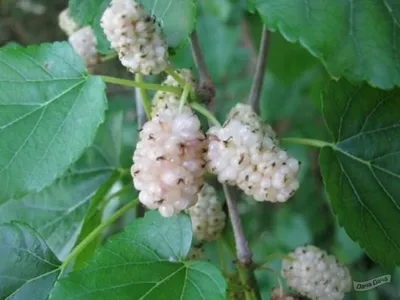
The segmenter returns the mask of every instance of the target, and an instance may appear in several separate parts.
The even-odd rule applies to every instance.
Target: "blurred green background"
[[[400,299],[400,268],[387,270],[372,262],[360,247],[352,241],[338,224],[332,212],[325,193],[318,165],[318,151],[300,146],[282,144],[302,163],[300,188],[294,197],[285,204],[259,203],[243,196],[239,205],[245,228],[256,262],[265,262],[270,254],[285,253],[305,243],[314,244],[337,256],[340,261],[349,265],[354,281],[365,281],[384,274],[392,274],[392,284],[386,284],[367,292],[350,292],[345,299],[369,300],[386,299]],[[329,140],[330,138],[320,112],[320,93],[330,79],[321,63],[298,44],[289,43],[278,33],[272,33],[270,37],[270,47],[261,102],[261,110],[262,118],[273,125],[279,136],[295,136]],[[216,97],[212,107],[219,120],[223,121],[226,114],[232,106],[247,99],[254,71],[262,25],[258,15],[246,12],[243,1],[227,0],[203,0],[198,2],[200,12],[197,30],[207,65],[216,86]],[[0,47],[12,41],[24,45],[63,40],[67,38],[58,27],[58,13],[67,6],[67,0],[0,0]],[[123,111],[125,119],[123,154],[126,165],[130,164],[136,134],[135,111],[132,91],[117,87],[109,87],[110,110]],[[275,274],[265,269],[257,271],[257,275],[264,299],[269,299],[270,288],[277,285]],[[173,61],[176,68],[191,68],[195,71],[189,45],[176,51]],[[102,64],[97,73],[124,77],[130,77],[116,60]],[[218,251],[215,243],[206,246],[206,252],[211,260],[218,264]],[[279,273],[280,267],[279,260],[273,260],[267,265]],[[230,252],[225,248],[227,262],[232,265]],[[227,240],[232,240],[231,233],[228,227],[226,234]],[[120,224],[110,232],[119,231],[124,225]],[[133,190],[128,190],[126,199],[131,199]],[[130,216],[125,222],[130,222],[134,216]],[[149,80],[160,80],[154,77]]]

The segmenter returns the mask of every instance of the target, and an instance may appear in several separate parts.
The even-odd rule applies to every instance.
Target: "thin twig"
[[[137,116],[137,120],[138,130],[140,130],[147,120],[147,119],[143,104],[141,97],[141,93],[140,88],[136,88],[134,89],[135,93],[136,108]],[[145,208],[140,202],[136,208],[136,218],[138,218],[143,217],[145,213]]]
[[[236,253],[237,259],[240,264],[244,266],[250,265],[252,261],[252,254],[247,241],[245,237],[240,218],[238,210],[236,201],[231,195],[229,188],[226,184],[223,184],[223,187],[227,203],[228,209],[229,214],[232,225],[236,246]]]
[[[269,32],[266,26],[264,24],[263,28],[260,46],[255,73],[251,90],[249,97],[248,102],[256,113],[259,114],[260,110],[260,96],[263,83],[264,76],[267,59],[268,52],[269,46]]]
[[[208,72],[203,56],[196,31],[193,31],[190,38],[190,42],[193,56],[195,63],[199,73],[199,89],[198,93],[201,98],[207,105],[211,104],[214,98],[215,94],[215,86]]]
[[[252,292],[257,299],[261,299],[260,291],[258,285],[254,272],[252,257],[252,253],[249,247],[248,242],[244,234],[243,228],[239,214],[236,201],[232,196],[227,185],[223,183],[223,187],[228,208],[228,211],[233,230],[235,242],[236,252],[237,261],[242,269],[246,272],[247,282],[248,287],[252,290]]]

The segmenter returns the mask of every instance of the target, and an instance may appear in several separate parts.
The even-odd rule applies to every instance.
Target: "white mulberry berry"
[[[134,181],[135,188],[140,191],[139,200],[150,209],[159,209],[161,215],[170,216],[197,204],[197,195],[203,183],[205,164],[203,153],[207,151],[207,146],[204,134],[200,129],[200,122],[195,114],[186,106],[180,114],[178,110],[178,106],[170,106],[160,111],[153,118],[144,125],[133,157],[134,163],[131,170]]]
[[[174,105],[179,105],[180,98],[176,94],[168,92],[162,91],[157,91],[153,97],[153,101],[152,116],[154,116],[160,109],[164,109],[165,106]],[[180,70],[176,70],[176,72],[186,83],[190,84],[192,89],[196,89],[196,82],[190,69],[180,69]],[[163,81],[162,85],[172,86],[175,87],[179,87],[179,84],[172,76],[168,75],[165,81]]]
[[[74,33],[69,37],[69,41],[72,46],[78,55],[82,58],[89,72],[93,72],[95,67],[98,63],[99,59],[99,56],[96,48],[97,42],[96,38],[90,26],[87,26],[81,29],[80,29]]]
[[[189,214],[191,218],[192,224],[193,234],[196,239],[201,242],[207,242],[218,239],[222,232],[225,226],[225,222],[226,216],[222,208],[221,202],[217,200],[217,195],[215,189],[211,186],[205,183],[198,195],[198,202],[193,207],[189,208]]]
[[[70,36],[80,28],[79,24],[78,24],[70,17],[68,9],[65,9],[60,13],[58,18],[59,26],[65,33],[68,36]]]
[[[306,296],[314,300],[342,300],[345,294],[351,290],[352,282],[350,273],[347,267],[340,264],[334,256],[328,254],[324,251],[314,246],[307,246],[305,247],[299,247],[289,254],[293,261],[283,260],[282,265],[282,274],[286,279],[288,286],[302,295]]]
[[[252,196],[258,201],[284,202],[292,196],[299,186],[296,176],[299,169],[299,162],[295,159],[289,156],[287,152],[279,148],[275,137],[275,133],[269,125],[263,123],[256,113],[254,113],[249,105],[237,104],[230,112],[227,119],[222,128],[214,126],[210,128],[208,132],[209,148],[207,155],[208,163],[208,169],[212,172],[218,175],[218,180],[222,183],[227,183],[231,185],[236,185],[247,194]]]
[[[101,25],[107,38],[110,42],[113,49],[117,51],[121,62],[131,73],[141,73],[145,75],[153,74],[157,74],[164,70],[168,64],[168,55],[167,46],[164,38],[159,31],[158,25],[153,17],[147,14],[141,4],[139,4],[132,0],[112,0],[110,5],[105,11],[101,19]]]

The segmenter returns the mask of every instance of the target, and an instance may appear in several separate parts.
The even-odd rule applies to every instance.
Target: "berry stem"
[[[151,107],[149,99],[147,93],[145,89],[139,87],[139,93],[136,93],[137,96],[138,94],[145,112],[147,119],[150,119],[151,117]],[[139,73],[136,73],[135,77],[135,81],[139,84],[143,84],[144,82],[143,75]],[[139,109],[139,107],[136,108]]]
[[[233,198],[228,186],[225,184],[223,184],[223,188],[225,195],[230,219],[234,235],[237,261],[239,265],[238,270],[244,284],[249,287],[253,297],[248,299],[261,299],[259,288],[255,277],[252,258],[252,254],[245,236],[238,209],[236,200]]]
[[[101,74],[101,78],[102,78],[104,82],[114,84],[132,87],[139,88],[147,89],[148,90],[163,91],[173,93],[179,95],[182,93],[182,89],[177,87],[162,85],[149,83],[141,82],[139,83],[135,81],[119,78],[102,75]]]
[[[252,107],[254,111],[258,114],[260,113],[260,96],[262,88],[266,65],[269,46],[269,32],[265,24],[263,27],[261,40],[259,52],[257,60],[256,68],[251,90],[249,97],[248,102]]]
[[[125,185],[122,188],[116,192],[111,194],[107,197],[104,200],[104,204],[102,204],[103,206],[110,201],[115,198],[120,196],[124,193],[130,190],[133,190],[132,184],[130,183]]]
[[[180,113],[182,113],[183,109],[184,106],[186,102],[191,90],[191,86],[189,84],[185,84],[183,92],[180,99],[179,112]]]
[[[196,31],[193,31],[190,38],[190,42],[192,51],[192,55],[199,73],[199,88],[200,86],[199,93],[205,98],[204,102],[210,105],[215,95],[215,86],[208,72],[203,56]]]
[[[102,63],[110,61],[114,59],[118,56],[117,53],[112,53],[101,57],[100,60]]]
[[[292,137],[288,137],[286,138],[282,138],[281,141],[283,142],[287,142],[297,144],[310,146],[320,148],[326,147],[326,146],[335,148],[334,147],[336,146],[334,144],[329,142],[313,139],[301,138]]]
[[[169,75],[173,77],[178,83],[181,87],[184,87],[186,84],[185,80],[177,73],[174,70],[171,66],[170,64],[164,71]]]
[[[81,253],[98,235],[102,233],[104,229],[105,229],[119,218],[132,208],[138,204],[138,200],[133,200],[112,214],[108,219],[103,222],[92,231],[82,242],[77,245],[67,257],[61,265],[61,269],[63,269]]]
[[[211,122],[215,125],[221,127],[221,125],[214,115],[208,110],[203,106],[196,102],[193,102],[190,104],[191,108],[192,108],[208,119]]]

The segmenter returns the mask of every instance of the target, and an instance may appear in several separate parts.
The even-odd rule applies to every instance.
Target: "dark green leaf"
[[[372,0],[355,1],[349,0],[342,1],[312,0],[304,1],[282,0],[252,0],[268,28],[273,31],[279,30],[288,41],[298,41],[315,56],[321,59],[333,77],[345,77],[352,81],[358,81],[367,80],[371,85],[383,88],[390,88],[396,85],[400,85],[400,56],[398,55],[400,47],[400,25],[399,21],[400,9],[397,1],[389,0],[380,1]]]
[[[106,105],[103,82],[100,77],[92,76],[88,77],[87,72],[82,62],[68,43],[64,42],[37,46],[10,48],[0,49],[0,203],[11,199],[20,197],[30,192],[39,191],[50,184],[67,170],[71,163],[75,162],[86,148],[92,143],[99,124],[103,122]]]
[[[22,223],[12,223],[0,225],[0,299],[17,300],[35,299],[36,300],[46,300],[58,276],[60,263],[41,237],[32,229]]]
[[[184,43],[189,37],[191,33],[195,28],[196,24],[197,12],[196,5],[194,0],[140,0],[136,2],[142,3],[148,13],[155,16],[157,21],[159,22],[167,38],[168,45],[174,48]]]
[[[248,61],[246,50],[238,45],[240,40],[240,31],[238,26],[233,26],[222,23],[217,17],[209,15],[205,15],[198,18],[197,30],[200,46],[203,49],[207,49],[207,51],[203,51],[204,59],[213,80],[216,82],[223,80],[227,75],[231,76],[242,71]],[[190,47],[190,44],[185,47],[178,50],[176,55],[173,59],[174,64],[179,68],[195,68]]]
[[[224,22],[228,21],[233,9],[233,3],[229,0],[216,0],[212,1],[206,1],[202,2],[203,5],[205,10],[210,13],[217,17],[218,17],[218,19]]]
[[[142,219],[137,220],[122,233],[112,237],[106,245],[98,250],[93,259],[81,270],[71,273],[57,283],[52,293],[51,300],[83,299],[88,300],[94,299],[98,300],[115,299],[117,296],[119,300],[150,299],[224,299],[225,289],[224,279],[217,269],[207,262],[182,262],[190,248],[192,236],[190,218],[185,215],[180,215],[169,218],[163,218],[156,212],[150,212]]]
[[[334,146],[322,148],[319,160],[325,184],[334,212],[350,237],[361,245],[372,259],[379,262],[385,266],[393,266],[400,263],[400,236],[398,230],[400,226],[400,112],[399,104],[400,90],[396,89],[389,92],[374,89],[365,84],[356,88],[343,80],[330,85],[323,97],[323,111],[326,122],[334,140]]]
[[[78,161],[71,167],[69,171],[51,185],[40,192],[27,195],[21,199],[9,201],[0,205],[0,222],[7,222],[13,220],[21,221],[31,226],[40,233],[54,252],[62,259],[68,253],[75,242],[83,220],[88,209],[89,203],[100,186],[110,179],[112,180],[111,185],[117,180],[116,170],[119,166],[119,159],[121,140],[122,123],[121,114],[107,115],[106,123],[102,124],[97,133],[95,141]],[[102,200],[109,187],[99,196]]]

